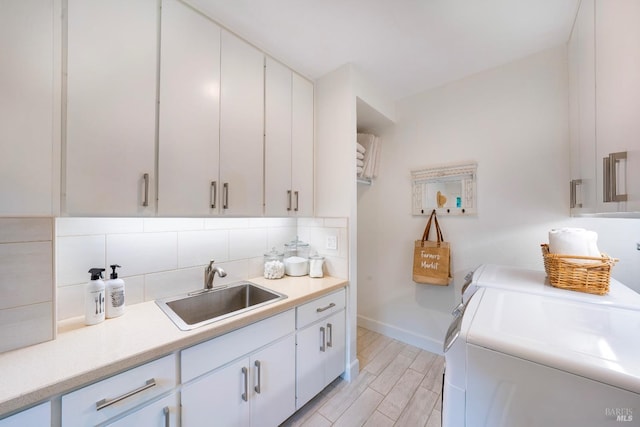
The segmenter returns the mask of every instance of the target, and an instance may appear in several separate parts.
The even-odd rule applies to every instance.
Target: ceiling
[[[186,0],[224,26],[309,78],[316,79],[346,63],[351,63],[370,81],[395,100],[403,98],[564,43],[568,40],[580,0]]]

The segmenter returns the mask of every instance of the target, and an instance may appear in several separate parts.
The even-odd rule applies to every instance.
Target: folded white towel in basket
[[[596,232],[587,230],[582,228],[560,228],[558,229],[553,229],[549,231],[549,252],[554,254],[573,255],[595,257],[600,257],[601,254],[597,246],[597,240],[598,236]]]

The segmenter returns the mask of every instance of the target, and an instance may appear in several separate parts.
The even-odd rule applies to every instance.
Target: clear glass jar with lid
[[[280,252],[279,253],[275,247],[269,252],[264,254],[264,278],[269,279],[279,279],[284,277],[285,271],[284,257],[284,253]]]
[[[295,256],[307,259],[309,258],[309,248],[310,250],[309,244],[302,241],[296,236],[296,240],[284,244],[285,250],[285,258],[293,257]]]

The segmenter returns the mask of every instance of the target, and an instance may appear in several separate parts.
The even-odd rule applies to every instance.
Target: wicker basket
[[[548,244],[541,244],[545,270],[551,284],[555,287],[592,294],[603,295],[609,292],[610,275],[611,269],[618,260],[610,257],[604,254],[600,257],[595,257],[553,254],[550,253]]]

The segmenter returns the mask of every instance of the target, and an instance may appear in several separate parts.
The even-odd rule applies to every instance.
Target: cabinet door
[[[51,417],[51,402],[46,402],[44,403],[11,416],[0,420],[0,427],[14,427],[37,426],[51,426],[52,422]]]
[[[253,426],[275,426],[281,423],[296,411],[295,396],[295,337],[292,335],[252,355],[251,360],[252,377],[254,381],[251,397],[251,422]]]
[[[158,20],[159,9],[157,0],[98,0],[94,1],[68,0],[68,7],[66,166],[64,208],[67,213],[74,215],[149,215],[155,213],[155,151]]]
[[[181,395],[182,417],[182,427],[207,426],[214,424],[221,426],[248,426],[250,421],[249,391],[250,377],[248,358],[244,358],[184,386]]]
[[[596,212],[596,162],[595,153],[596,149],[595,120],[595,74],[594,65],[595,55],[594,32],[594,0],[584,0],[581,4],[568,46],[569,70],[571,166],[571,179],[580,181],[575,183],[575,207],[571,210],[575,214]]]
[[[112,427],[127,427],[134,426],[157,427],[166,427],[177,426],[179,417],[178,410],[179,406],[177,394],[173,393],[164,398],[146,406],[112,423],[108,423],[107,426]]]
[[[220,32],[220,28],[210,20],[177,0],[165,0],[162,9],[159,124],[158,211],[160,215],[209,215],[217,212],[216,193],[218,189],[219,140]]]
[[[271,58],[267,58],[265,72],[265,173],[265,216],[286,216],[291,214],[293,210],[292,164],[298,160],[292,157],[292,71]]]
[[[52,215],[53,116],[54,94],[54,23],[53,2],[44,0],[0,1],[0,50],[2,57],[0,64],[0,167],[1,174],[0,185],[0,216]]]
[[[230,215],[259,216],[263,214],[264,122],[264,54],[250,45],[224,30],[221,34],[220,143],[220,179],[222,187],[219,191],[222,213]]]
[[[326,336],[326,327],[324,323],[316,323],[302,330],[299,330],[297,334],[297,345],[296,349],[297,353],[296,362],[297,371],[296,386],[296,409],[300,409],[303,406],[316,395],[326,386],[324,365],[326,348],[325,344]]]
[[[312,83],[300,76],[294,73],[292,79],[292,185],[294,193],[294,213],[299,216],[313,216],[314,210],[314,113],[314,88]]]
[[[326,320],[327,334],[325,373],[326,377],[325,381],[327,385],[344,372],[346,364],[346,339],[345,312],[344,310],[333,315]]]
[[[638,47],[640,42],[640,2],[633,0],[619,0],[614,2],[603,0],[596,0],[596,22],[596,90],[597,112],[597,155],[598,201],[603,212],[640,210],[640,161],[640,121],[637,116],[640,108],[640,51]],[[602,203],[603,183],[603,157],[616,152],[627,152],[627,160],[619,163],[615,173],[619,194],[627,194],[628,202],[618,202]]]

